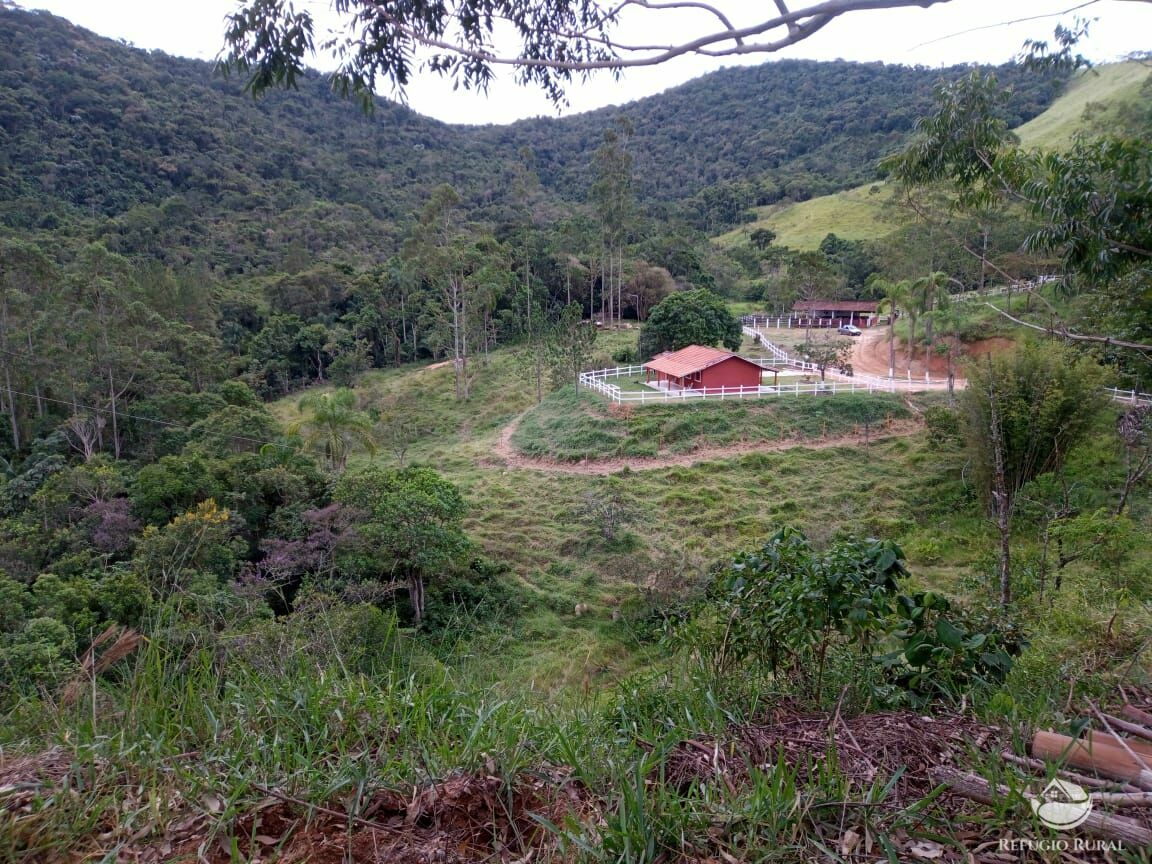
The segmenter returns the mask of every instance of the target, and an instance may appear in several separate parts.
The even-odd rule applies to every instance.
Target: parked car
[[[859,327],[851,324],[840,325],[838,329],[840,335],[857,336],[861,335],[862,331]]]

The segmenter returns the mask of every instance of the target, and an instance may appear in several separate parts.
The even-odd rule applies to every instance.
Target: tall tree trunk
[[[993,506],[997,529],[999,533],[999,557],[998,568],[1000,601],[1002,606],[1007,606],[1011,601],[1011,521],[1012,501],[1007,483],[1003,434],[1000,413],[992,381],[990,376],[988,394],[989,402],[990,442],[993,452]]]
[[[414,620],[417,626],[419,626],[424,616],[425,608],[425,587],[423,578],[418,572],[410,572],[408,580],[410,603],[412,607]]]
[[[15,394],[12,387],[10,369],[9,363],[5,363],[4,368],[6,392],[7,392],[6,403],[10,419],[12,441],[14,450],[19,451],[21,444],[18,417]]]
[[[890,314],[889,335],[889,344],[890,378],[895,378],[895,361],[896,357],[895,352],[894,332],[895,312],[894,306]]]
[[[110,366],[108,369],[108,377],[112,428],[113,448],[114,458],[119,460],[121,456],[121,445],[118,426],[117,394],[114,385],[113,373]]]

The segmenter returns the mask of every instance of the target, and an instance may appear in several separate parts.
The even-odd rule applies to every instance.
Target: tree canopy
[[[671,294],[652,309],[640,335],[640,354],[648,358],[663,351],[675,351],[691,345],[715,346],[720,343],[733,352],[739,348],[742,336],[740,322],[732,315],[723,299],[704,288]]]
[[[748,20],[732,19],[718,6],[701,3],[653,3],[648,0],[539,0],[530,4],[515,0],[404,0],[383,5],[371,0],[337,0],[334,7],[346,26],[345,35],[329,37],[319,45],[340,62],[333,79],[341,92],[370,98],[381,79],[402,91],[418,67],[451,77],[463,87],[484,89],[494,76],[494,67],[513,66],[523,83],[537,85],[557,104],[564,100],[564,88],[576,74],[657,65],[688,54],[716,57],[772,53],[806,39],[837,18],[858,11],[915,6],[927,7],[954,0],[822,0],[793,9],[777,0],[774,14],[759,6]],[[292,85],[306,73],[305,58],[315,49],[315,21],[310,11],[281,0],[251,0],[230,17],[222,66],[246,75],[248,87],[257,92],[276,86]],[[618,37],[625,16],[667,17],[668,11],[692,6],[711,15],[711,28],[676,44],[634,45]],[[510,25],[519,43],[518,50],[505,52],[497,43],[496,31]]]

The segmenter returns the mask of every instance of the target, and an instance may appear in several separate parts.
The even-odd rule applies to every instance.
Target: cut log
[[[1140,757],[1147,761],[1152,759],[1152,742],[1128,738],[1124,743]],[[1096,730],[1088,730],[1086,737],[1093,746],[1100,744],[1107,746],[1121,746],[1114,735]]]
[[[1114,806],[1148,808],[1152,806],[1152,792],[1124,793],[1103,793],[1090,793],[1090,797],[1094,804],[1109,804]]]
[[[1084,774],[1061,769],[1056,771],[1056,775],[1088,788],[1127,793],[1145,794],[1138,787],[1122,781],[1110,779],[1102,779],[1088,776]],[[1008,762],[1028,769],[1046,774],[1049,770],[1049,764],[1041,760],[1018,756],[1008,749],[1001,753],[1001,757]]]
[[[1131,844],[1138,849],[1152,846],[1152,831],[1131,819],[1093,810],[1078,828],[1087,834],[1104,840],[1118,840],[1125,844]],[[985,804],[998,804],[1013,793],[1005,786],[994,787],[982,778],[969,774],[961,774],[950,769],[939,769],[931,774],[934,781],[945,785],[955,794]],[[1021,792],[1021,798],[1033,797]]]
[[[1040,731],[1034,735],[1031,751],[1033,757],[1066,763],[1073,767],[1091,770],[1103,775],[1126,781],[1145,791],[1152,791],[1152,760],[1138,760],[1118,745],[1111,743],[1104,744],[1101,739],[1095,743],[1050,732]]]
[[[1109,714],[1105,714],[1104,717],[1113,728],[1115,730],[1124,731],[1145,741],[1152,742],[1152,731],[1139,724],[1129,722]]]
[[[1122,714],[1131,721],[1142,724],[1147,727],[1152,727],[1152,714],[1126,703],[1121,710]]]

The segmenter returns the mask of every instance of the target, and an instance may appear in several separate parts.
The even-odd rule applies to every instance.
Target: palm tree
[[[934,308],[939,304],[947,303],[950,295],[946,287],[951,278],[943,271],[935,271],[916,280],[913,286],[914,304],[925,317],[925,335],[930,359],[933,346],[933,318],[931,314]],[[912,322],[914,336],[915,318]]]
[[[342,471],[353,448],[358,445],[374,456],[377,447],[372,433],[372,422],[368,415],[356,409],[356,394],[349,388],[340,388],[332,392],[306,394],[297,404],[300,412],[311,411],[311,416],[294,422],[288,426],[288,434],[297,434],[303,429],[305,433],[303,440],[306,447],[320,445],[332,471]]]
[[[935,308],[929,315],[928,321],[937,323],[944,329],[951,331],[952,338],[947,344],[947,377],[949,400],[949,404],[953,405],[955,401],[954,387],[955,381],[955,359],[956,347],[959,341],[959,333],[961,320],[959,304],[953,303],[949,294],[945,292],[937,301]]]
[[[899,309],[907,305],[911,295],[911,283],[906,280],[895,282],[876,277],[869,280],[870,287],[882,297],[877,309],[877,314],[889,314],[889,378],[895,378],[895,356],[894,325]]]

